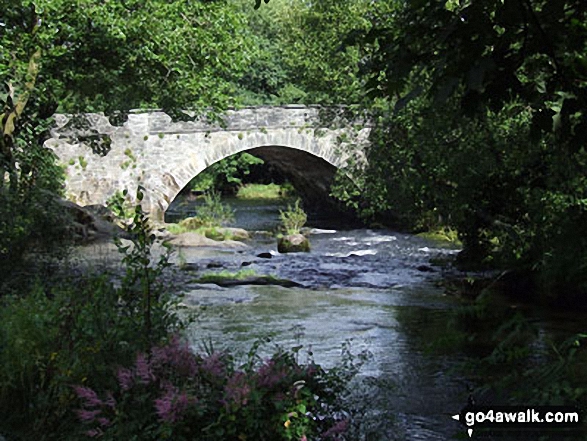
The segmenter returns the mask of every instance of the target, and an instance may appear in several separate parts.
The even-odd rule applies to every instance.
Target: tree
[[[234,84],[246,67],[250,54],[244,13],[230,1],[179,0],[172,2],[161,0],[110,2],[94,0],[9,0],[0,17],[0,102],[2,106],[0,153],[0,198],[2,203],[0,213],[0,256],[10,261],[29,245],[29,238],[49,223],[43,208],[60,191],[62,174],[51,152],[42,146],[54,112],[123,111],[139,107],[162,108],[176,115],[183,109],[201,111],[218,110],[234,103]]]
[[[369,96],[384,103],[379,126],[373,133],[375,142],[370,153],[372,161],[365,178],[374,193],[371,198],[385,200],[387,207],[410,206],[412,221],[432,213],[458,228],[465,247],[462,257],[466,262],[481,261],[537,273],[543,290],[572,298],[587,292],[587,240],[583,240],[587,221],[587,155],[583,141],[587,134],[587,82],[585,4],[577,0],[554,2],[538,0],[489,0],[436,2],[423,0],[412,2],[380,2],[382,8],[371,15],[373,27],[350,41],[361,46],[366,54],[362,67]]]

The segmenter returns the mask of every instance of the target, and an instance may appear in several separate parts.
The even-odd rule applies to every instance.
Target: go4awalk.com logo
[[[462,409],[460,413],[451,417],[465,426],[469,437],[473,436],[474,430],[486,431],[501,430],[550,430],[573,431],[580,429],[582,421],[581,416],[578,408],[571,406],[483,406],[469,405]]]

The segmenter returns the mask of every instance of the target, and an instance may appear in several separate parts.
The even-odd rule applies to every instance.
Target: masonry
[[[173,121],[169,115],[159,111],[131,112],[122,125],[114,125],[104,114],[55,115],[56,123],[45,145],[54,151],[66,174],[66,197],[80,205],[99,204],[104,205],[117,191],[128,190],[129,196],[134,194],[140,184],[145,190],[142,206],[153,218],[161,220],[170,203],[193,178],[212,164],[237,153],[247,151],[274,165],[290,180],[306,201],[313,204],[321,204],[328,199],[329,188],[336,169],[345,166],[349,160],[361,161],[363,148],[368,144],[369,128],[343,118],[340,112],[324,118],[324,108],[303,106],[263,106],[228,111],[219,122],[211,123],[201,119],[192,121]]]

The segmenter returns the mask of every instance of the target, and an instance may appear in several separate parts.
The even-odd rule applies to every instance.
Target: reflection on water
[[[275,229],[279,222],[279,218],[280,210],[286,210],[289,200],[281,199],[239,199],[235,197],[224,197],[223,202],[229,204],[233,209],[235,213],[235,220],[234,225],[250,231],[262,230],[269,231]],[[182,219],[196,215],[198,206],[203,203],[201,198],[186,198],[181,196],[175,199],[165,213],[165,218],[166,222],[178,222]]]

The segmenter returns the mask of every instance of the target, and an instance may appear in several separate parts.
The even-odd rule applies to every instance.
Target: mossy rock
[[[189,217],[184,219],[179,222],[179,225],[187,230],[196,230],[204,225],[200,218],[196,217]]]
[[[310,252],[310,244],[308,238],[301,234],[293,234],[284,236],[278,239],[278,251],[281,253],[306,252]]]

